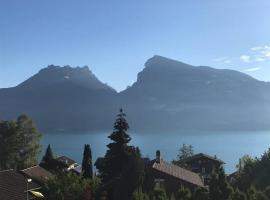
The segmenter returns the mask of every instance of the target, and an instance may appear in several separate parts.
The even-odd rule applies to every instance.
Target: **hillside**
[[[270,128],[270,84],[255,79],[243,73],[237,71],[200,66],[196,67],[160,56],[154,56],[145,63],[145,68],[138,74],[137,81],[125,90],[119,93],[109,86],[99,81],[88,67],[76,68],[69,67],[49,66],[16,87],[0,90],[0,117],[4,119],[11,119],[22,113],[26,113],[36,120],[41,129],[51,132],[60,130],[65,131],[82,131],[101,130],[110,128],[118,108],[123,107],[128,115],[128,119],[133,130],[150,132],[157,131],[206,130],[260,130]]]

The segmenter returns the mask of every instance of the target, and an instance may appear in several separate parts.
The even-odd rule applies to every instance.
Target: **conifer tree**
[[[85,178],[91,178],[93,177],[92,160],[92,154],[91,149],[89,144],[85,144],[84,148],[82,164],[82,176]]]
[[[131,199],[132,195],[136,188],[138,188],[141,183],[143,171],[143,168],[141,164],[141,158],[139,149],[128,145],[131,139],[127,132],[129,128],[129,126],[125,118],[126,116],[121,108],[114,125],[114,129],[112,133],[109,137],[113,141],[107,145],[108,149],[105,155],[104,162],[99,170],[102,180],[104,188],[108,193],[108,198],[111,200],[122,200]]]
[[[218,174],[214,174],[211,179],[209,186],[209,196],[210,200],[218,200],[216,199],[222,200],[226,200],[230,199],[233,191],[232,187],[229,184],[226,179],[226,176],[223,167],[220,167]]]
[[[54,158],[54,157],[50,144],[49,144],[46,150],[45,154],[42,159],[42,162],[45,163],[50,163]]]

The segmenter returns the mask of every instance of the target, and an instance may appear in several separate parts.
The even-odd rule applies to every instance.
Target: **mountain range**
[[[201,131],[226,131],[265,130],[270,128],[270,83],[257,80],[246,74],[237,71],[225,69],[216,69],[205,66],[194,66],[160,56],[154,56],[145,63],[145,68],[138,74],[136,82],[123,91],[119,93],[108,85],[103,83],[92,73],[88,67],[81,67],[73,68],[69,66],[62,67],[51,65],[41,70],[35,75],[15,87],[0,89],[0,119],[13,119],[20,114],[24,113],[32,117],[42,131],[52,133],[60,131],[65,132],[91,132],[111,129],[119,108],[123,108],[126,113],[131,129],[138,132],[160,132]]]

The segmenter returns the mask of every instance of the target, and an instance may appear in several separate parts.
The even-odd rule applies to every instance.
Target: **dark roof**
[[[212,160],[221,164],[225,164],[225,162],[219,159],[215,156],[215,157],[205,154],[201,153],[197,154],[196,154],[192,156],[185,159],[184,162],[189,162],[203,157],[208,159]]]
[[[27,178],[21,174],[16,171],[12,170],[8,170],[4,171],[0,171],[0,199],[3,200],[25,200],[27,195],[26,193],[27,187]],[[40,188],[38,184],[33,181],[28,184],[28,189],[31,190],[36,190]],[[29,193],[29,199],[34,199],[36,198]]]
[[[36,178],[41,179],[39,178],[44,178],[46,179],[54,176],[53,175],[53,174],[43,168],[39,166],[34,166],[26,169],[20,171],[22,172],[22,173],[29,177],[34,179]]]
[[[153,168],[161,172],[165,173],[174,177],[181,180],[186,182],[200,187],[204,187],[202,180],[199,175],[193,172],[180,167],[176,165],[165,162],[162,160],[159,162],[154,162],[152,166],[152,168]]]
[[[68,167],[71,165],[78,163],[77,162],[65,156],[61,156],[55,159],[56,160],[61,163]]]

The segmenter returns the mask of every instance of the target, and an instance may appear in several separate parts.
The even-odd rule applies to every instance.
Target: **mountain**
[[[111,104],[116,97],[117,93],[114,89],[98,80],[88,67],[81,67],[74,68],[67,66],[63,67],[51,65],[41,70],[35,75],[19,85],[13,88],[3,89],[0,90],[0,117],[10,119],[14,118],[21,113],[25,113],[31,116],[42,130],[63,131],[79,131],[100,129],[103,125],[111,123],[111,121],[101,120],[104,114],[110,116],[115,111],[111,109]]]
[[[233,70],[219,69],[203,66],[194,66],[160,56],[154,56],[145,63],[145,68],[138,74],[136,82],[125,90],[118,94],[114,89],[98,80],[88,67],[76,68],[69,67],[49,66],[16,87],[0,90],[0,118],[11,119],[22,113],[26,113],[36,120],[40,129],[50,132],[62,130],[72,132],[111,129],[115,114],[119,108],[123,107],[128,116],[129,123],[132,129],[139,132],[171,132],[189,130],[221,131],[226,130],[261,130],[270,128],[270,84],[255,79],[243,73]]]
[[[195,67],[190,65],[160,56],[154,56],[145,63],[145,68],[138,74],[137,81],[130,87],[121,93],[122,103],[126,109],[135,127],[143,127],[151,132],[154,127],[156,131],[161,130],[166,130],[170,131],[179,130],[239,130],[262,129],[269,128],[270,112],[269,108],[270,104],[270,84],[255,79],[243,73],[234,70],[218,69],[202,66]]]

